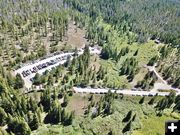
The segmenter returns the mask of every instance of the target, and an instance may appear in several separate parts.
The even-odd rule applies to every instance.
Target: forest
[[[93,19],[96,20],[97,17],[100,16],[104,19],[104,21],[111,24],[115,26],[115,28],[119,30],[118,31],[123,33],[124,32],[130,31],[134,32],[138,35],[137,36],[136,40],[140,42],[146,42],[148,38],[156,39],[154,38],[160,39],[160,41],[166,43],[171,44],[174,46],[179,45],[179,36],[180,31],[179,24],[180,19],[179,2],[178,0],[158,0],[154,1],[140,0],[112,0],[114,1],[108,0],[97,0],[93,1],[87,0],[65,0],[65,6],[71,7],[79,11],[88,15]]]

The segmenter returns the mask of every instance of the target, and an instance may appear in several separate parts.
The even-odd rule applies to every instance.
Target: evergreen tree
[[[64,99],[62,105],[62,107],[66,107],[68,103],[68,98],[66,94],[64,97]]]
[[[180,95],[177,95],[175,99],[175,104],[179,102],[177,101],[180,101]]]
[[[134,56],[137,56],[138,54],[138,50],[139,52],[138,48],[134,54]]]
[[[167,98],[164,98],[162,99],[157,103],[156,108],[161,112],[162,111],[167,107],[168,103],[168,102]]]
[[[53,75],[51,73],[48,77],[48,80],[47,85],[51,85],[52,86],[53,85],[55,81]]]
[[[131,110],[127,113],[126,117],[121,121],[123,122],[127,122],[131,119],[132,115],[132,110]]]
[[[31,131],[31,130],[26,122],[23,120],[15,118],[16,119],[12,119],[8,124],[8,128],[7,131],[12,132],[15,134],[20,135],[30,135]]]
[[[152,98],[151,99],[148,103],[149,105],[153,105],[155,101],[156,97],[155,96]]]
[[[15,85],[15,81],[16,81],[10,72],[9,74],[8,72],[7,79],[8,85],[13,87]]]
[[[174,103],[176,95],[176,93],[172,91],[173,92],[170,92],[167,98],[168,103],[167,104],[167,108],[170,108],[173,103]]]
[[[88,101],[93,101],[93,99],[94,95],[92,93],[88,99]]]
[[[71,112],[69,116],[67,116],[68,118],[67,117],[64,124],[67,125],[71,125],[74,118],[74,114],[75,116],[74,112]]]
[[[139,104],[143,104],[145,99],[145,96],[144,96],[140,99]]]
[[[14,87],[15,89],[19,89],[24,87],[24,82],[20,74],[17,74],[15,79],[15,83]]]
[[[41,78],[39,73],[36,73],[35,77],[33,79],[33,84],[36,85],[40,85],[41,83]]]
[[[29,125],[31,129],[32,130],[34,130],[38,129],[38,128],[40,124],[36,113],[34,113],[33,116],[33,118]]]
[[[180,87],[180,77],[178,78],[177,78],[173,85],[175,87]]]
[[[42,95],[41,94],[41,99],[40,103],[43,105],[44,109],[45,112],[46,110],[46,112],[50,109],[51,101],[50,91],[48,88],[46,91],[45,89]]]
[[[31,96],[30,98],[29,103],[29,109],[33,112],[35,112],[36,111],[38,107],[36,101],[33,100]]]
[[[6,123],[7,114],[6,113],[3,108],[0,107],[0,126],[4,126]]]
[[[71,63],[71,56],[68,56],[66,61],[64,65],[65,67],[69,67]]]
[[[135,113],[132,119],[132,121],[135,121],[136,117],[136,115]]]
[[[157,61],[158,60],[158,56],[153,56],[155,57],[151,58],[147,65],[149,66],[153,66]]]
[[[124,133],[131,130],[131,128],[132,122],[130,120],[124,128],[123,128],[122,132]]]
[[[176,112],[180,113],[180,101],[179,101],[177,102],[176,103],[174,107],[173,106],[173,111],[178,111]]]

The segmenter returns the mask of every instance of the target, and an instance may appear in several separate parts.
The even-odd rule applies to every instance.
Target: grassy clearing
[[[158,117],[154,115],[150,116],[149,118],[145,119],[142,120],[142,128],[139,130],[133,132],[133,135],[164,135],[165,133],[165,121],[174,119],[173,117],[167,116]]]
[[[33,131],[32,134],[33,135],[82,135],[83,133],[81,129],[79,127],[76,131],[76,127],[74,126],[70,126],[64,127],[61,125],[54,125],[46,124],[48,125],[44,125],[40,127],[37,131]]]
[[[119,76],[119,70],[117,66],[110,60],[106,61],[108,60],[101,60],[100,63],[103,67],[107,69],[107,75],[106,75],[108,80],[107,82],[107,86],[111,87],[115,86],[119,86],[121,88],[131,88],[131,86],[128,82],[128,81],[125,76]]]
[[[179,118],[179,114],[175,113],[171,113],[171,111],[170,110],[166,110],[163,116],[161,117],[156,116],[155,109],[151,106],[147,104],[148,102],[152,97],[147,97],[146,96],[145,101],[142,105],[138,103],[139,101],[142,97],[138,96],[124,96],[123,100],[119,98],[114,101],[113,103],[114,113],[111,115],[103,117],[101,115],[93,119],[89,117],[84,117],[83,113],[89,102],[88,101],[88,97],[90,97],[90,94],[74,94],[73,96],[69,98],[69,103],[66,109],[67,111],[71,111],[74,110],[76,116],[74,120],[72,125],[63,127],[62,125],[52,125],[48,124],[44,125],[44,123],[38,130],[34,131],[33,131],[32,135],[50,135],[48,134],[57,135],[95,135],[93,134],[100,135],[106,135],[112,130],[115,134],[116,135],[123,135],[122,130],[125,126],[127,123],[122,122],[123,119],[131,109],[133,111],[133,115],[136,114],[135,122],[134,120],[132,123],[132,128],[130,132],[127,132],[127,134],[140,135],[153,135],[157,134],[162,135],[164,134],[164,122],[165,120],[174,119],[178,119]],[[94,95],[94,102],[98,102],[101,95]]]
[[[141,68],[138,74],[136,75],[135,76],[135,77],[132,83],[135,85],[136,85],[138,81],[142,81],[147,73],[148,73],[148,69],[146,68]]]
[[[143,63],[144,64],[148,63],[150,59],[154,56],[158,54],[158,50],[159,46],[163,46],[162,45],[158,45],[152,40],[148,40],[147,43],[140,44],[135,42],[130,45],[129,43],[128,45],[128,39],[127,35],[123,35],[118,33],[118,31],[114,30],[113,29],[111,25],[105,23],[101,20],[99,20],[97,21],[100,26],[104,27],[105,31],[105,33],[110,33],[110,37],[109,39],[111,44],[110,44],[112,49],[116,49],[120,52],[121,49],[125,47],[129,47],[129,53],[122,57],[118,63],[118,64],[122,64],[123,61],[128,57],[132,57],[136,50],[140,50],[138,51],[138,55],[136,57],[139,62],[140,62],[140,67]]]
[[[139,81],[143,79],[145,75],[148,71],[143,66],[147,64],[150,60],[153,57],[157,55],[158,55],[158,47],[163,45],[158,45],[152,40],[148,40],[147,43],[140,44],[135,42],[131,44],[128,44],[128,39],[127,35],[124,35],[119,33],[115,30],[113,29],[111,25],[104,23],[100,18],[96,23],[100,26],[104,28],[105,32],[105,33],[109,33],[110,36],[108,40],[109,40],[109,43],[105,44],[106,45],[110,46],[111,50],[117,51],[118,54],[120,52],[122,48],[126,48],[127,47],[129,48],[129,52],[124,56],[120,56],[122,57],[117,62],[111,59],[104,61],[106,60],[100,60],[100,65],[101,65],[108,68],[108,85],[111,86],[114,84],[119,84],[119,86],[121,86],[125,85],[126,88],[130,88],[134,86]],[[125,76],[119,76],[119,72],[121,67],[122,67],[123,62],[128,58],[135,57],[139,64],[140,72],[136,75],[132,83],[130,85]],[[134,55],[137,50],[138,50],[138,52],[137,56],[134,56]]]

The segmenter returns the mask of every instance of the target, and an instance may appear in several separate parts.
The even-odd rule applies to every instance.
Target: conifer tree
[[[150,101],[148,103],[149,105],[153,105],[155,101],[156,97],[154,97],[156,96],[152,97]]]
[[[136,115],[135,113],[132,119],[132,121],[135,121],[136,117]]]
[[[3,108],[0,107],[0,126],[4,126],[6,123],[7,114],[6,113]]]
[[[139,51],[138,48],[134,54],[134,56],[137,56]]]
[[[41,83],[41,79],[40,74],[36,73],[36,74],[33,80],[33,84],[36,85],[40,85]]]
[[[124,128],[123,128],[122,132],[124,133],[131,130],[131,128],[132,122],[130,120]]]
[[[37,114],[35,112],[33,115],[33,118],[29,125],[31,129],[31,130],[35,130],[38,129],[39,125],[40,125]]]
[[[25,87],[24,86],[24,82],[20,74],[17,74],[16,77],[15,81],[15,85],[14,88],[17,89]]]
[[[173,106],[173,111],[176,111],[180,113],[180,101],[176,102],[176,103],[174,107]]]
[[[132,110],[130,110],[127,114],[125,118],[124,117],[123,122],[127,122],[131,119],[132,115]]]
[[[62,105],[62,107],[66,107],[68,103],[68,98],[66,94],[64,97],[64,99]]]
[[[44,111],[46,111],[47,112],[50,108],[51,101],[50,90],[48,89],[46,90],[45,90],[41,96],[41,101],[40,102],[43,106],[44,107]]]
[[[145,99],[145,96],[144,96],[140,99],[139,104],[143,104]]]

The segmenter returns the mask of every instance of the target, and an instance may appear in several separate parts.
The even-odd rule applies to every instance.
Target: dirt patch
[[[84,111],[86,110],[89,103],[88,99],[90,96],[90,94],[77,94],[79,93],[75,94],[71,97],[67,107],[67,110],[71,111],[75,111],[75,115],[78,116],[82,116],[84,115]],[[93,100],[94,102],[98,102],[101,96],[102,95],[94,95]]]
[[[62,47],[70,46],[72,48],[77,48],[75,47],[79,48],[84,47],[87,43],[88,45],[88,42],[86,38],[85,39],[85,35],[86,31],[83,29],[78,28],[77,26],[72,23],[74,22],[70,22],[68,26],[68,28],[67,35],[63,38],[63,42],[59,42],[59,45]]]
[[[86,106],[88,105],[87,94],[74,94],[73,97],[71,97],[69,102],[67,108],[69,111],[75,111],[75,115],[82,116],[84,113]]]

